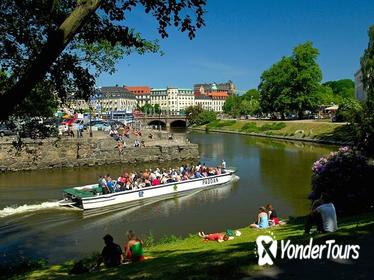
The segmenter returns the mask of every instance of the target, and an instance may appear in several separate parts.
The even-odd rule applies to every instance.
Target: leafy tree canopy
[[[333,81],[329,81],[324,83],[323,86],[327,86],[331,88],[334,96],[334,103],[338,104],[342,103],[344,99],[354,99],[355,97],[355,86],[354,82],[350,79],[340,79],[342,80]]]
[[[113,73],[116,61],[133,52],[143,53],[160,51],[157,41],[150,41],[145,39],[134,29],[128,25],[126,20],[135,8],[139,10],[143,8],[145,13],[155,18],[158,24],[158,31],[162,38],[168,37],[168,30],[172,25],[182,32],[187,32],[191,40],[195,35],[196,31],[204,25],[203,15],[206,0],[170,0],[164,1],[142,0],[17,0],[13,1],[0,1],[0,69],[7,74],[6,80],[1,83],[0,94],[0,104],[4,105],[0,113],[0,118],[4,119],[15,112],[25,99],[37,93],[33,90],[38,85],[48,90],[48,94],[56,93],[63,102],[68,95],[74,93],[74,98],[82,98],[87,100],[93,91],[96,76],[103,72]]]
[[[239,116],[240,115],[254,115],[259,113],[259,100],[260,96],[258,90],[256,89],[251,89],[241,96],[229,96],[226,100],[223,107],[223,111],[227,114],[229,114],[235,117]]]
[[[190,125],[203,125],[213,121],[216,120],[216,113],[212,111],[206,110],[205,110],[200,106],[190,106],[186,108],[186,116],[188,120]]]
[[[274,117],[278,114],[283,117],[288,113],[297,113],[299,117],[302,117],[304,111],[309,110],[314,111],[318,106],[318,92],[320,89],[320,83],[322,79],[322,73],[317,62],[317,58],[319,53],[310,41],[295,47],[291,56],[283,58],[261,74],[261,79],[259,87],[260,97],[260,105],[263,112],[272,114]]]

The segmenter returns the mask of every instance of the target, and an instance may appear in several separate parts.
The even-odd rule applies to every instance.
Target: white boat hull
[[[107,194],[81,198],[81,205],[77,206],[85,210],[93,209],[110,206],[118,204],[124,204],[132,202],[146,200],[161,196],[169,196],[173,194],[176,194],[199,189],[207,188],[227,183],[233,180],[235,171],[227,170],[225,174],[218,175],[201,178],[187,180],[176,183],[170,183],[133,190],[118,192]],[[89,186],[80,187],[76,189],[88,188],[91,187]]]

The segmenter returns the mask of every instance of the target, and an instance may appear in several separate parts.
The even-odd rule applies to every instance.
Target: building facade
[[[150,100],[150,104],[154,106],[154,105],[159,104],[161,111],[168,114],[177,115],[185,114],[184,113],[187,107],[194,105],[194,93],[192,89],[188,89],[169,87],[167,88],[157,88],[151,90]]]
[[[100,107],[101,112],[118,111],[123,111],[132,112],[137,106],[137,100],[134,94],[127,90],[123,87],[102,87],[98,89],[99,95],[98,93],[97,101]]]
[[[150,99],[151,89],[149,86],[125,86],[124,88],[130,92],[134,95],[137,101],[138,106],[141,107],[145,105],[150,103]]]
[[[366,91],[365,93],[364,87],[362,81],[362,74],[361,70],[360,70],[355,73],[355,96],[357,100],[361,101],[365,101],[367,96]]]
[[[194,87],[194,93],[197,95],[206,95],[212,92],[226,92],[229,96],[234,95],[236,95],[237,90],[235,85],[230,79],[228,82],[224,83],[207,83],[195,84]]]

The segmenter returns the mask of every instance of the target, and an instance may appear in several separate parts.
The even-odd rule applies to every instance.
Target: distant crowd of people
[[[223,159],[220,165],[213,167],[209,167],[202,163],[188,165],[184,164],[176,169],[168,168],[170,169],[146,169],[141,172],[123,172],[115,181],[109,174],[99,177],[98,184],[101,189],[103,194],[111,193],[129,190],[138,189],[169,183],[184,181],[191,179],[208,177],[210,176],[219,175],[225,172],[226,167],[226,163]]]

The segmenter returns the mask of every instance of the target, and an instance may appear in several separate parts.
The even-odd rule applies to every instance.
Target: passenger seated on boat
[[[151,185],[152,183],[152,186],[155,186],[160,185],[160,177],[157,176],[154,180],[153,178]]]
[[[221,168],[218,166],[217,165],[216,171],[216,175],[221,175]]]
[[[103,194],[105,194],[109,193],[109,190],[107,186],[106,176],[100,176],[99,179],[98,183],[100,188],[101,188]]]
[[[196,171],[194,175],[195,178],[203,178],[204,176],[198,171]]]
[[[149,179],[145,179],[144,184],[145,182],[145,187],[147,187],[151,186],[151,181]]]
[[[270,227],[269,226],[269,222],[268,215],[267,211],[265,207],[260,207],[259,210],[256,220],[256,222],[250,225],[251,226],[249,227],[262,229]]]
[[[127,260],[134,262],[143,261],[144,259],[144,250],[143,248],[144,244],[142,240],[136,237],[135,233],[134,232],[130,230],[127,235],[128,239],[128,241],[124,246],[124,258]]]
[[[120,265],[123,259],[122,251],[121,247],[117,244],[113,242],[113,237],[108,234],[103,237],[105,243],[105,247],[104,247],[100,256],[97,260],[97,269],[103,262],[106,267],[115,267]]]
[[[114,183],[112,179],[109,175],[108,173],[106,180],[107,182],[107,187],[110,193],[113,193],[114,191]]]
[[[132,190],[132,186],[130,181],[127,181],[125,186],[125,190]]]
[[[119,185],[120,189],[124,189],[123,188],[125,182],[125,178],[124,175],[121,175],[117,180],[117,185]]]

